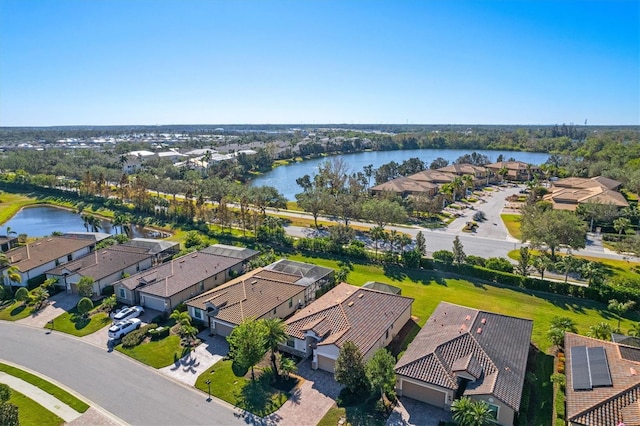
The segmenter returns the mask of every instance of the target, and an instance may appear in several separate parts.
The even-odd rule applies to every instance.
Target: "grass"
[[[520,240],[522,235],[520,228],[520,215],[516,214],[501,214],[501,217],[508,231],[511,236]]]
[[[0,192],[0,223],[4,223],[16,214],[21,209],[26,206],[39,203],[36,199],[22,194],[2,192]]]
[[[18,421],[21,426],[56,426],[64,424],[64,420],[26,396],[12,389],[11,390],[11,396],[8,402],[18,406]]]
[[[4,363],[0,363],[0,370],[8,374],[21,379],[33,385],[50,394],[62,402],[66,404],[78,412],[83,413],[87,411],[90,406],[68,392],[49,382],[35,375],[28,372]]]
[[[62,314],[54,319],[54,330],[80,337],[91,334],[112,323],[112,321],[106,312],[97,312],[84,319],[79,313],[75,307],[69,311]],[[48,324],[46,328],[50,327]]]
[[[244,377],[244,372],[234,372],[232,360],[221,360],[198,377],[195,387],[208,393],[207,379],[211,381],[211,395],[223,400],[233,405],[262,417],[272,413],[279,409],[288,398],[288,395],[273,388],[268,384],[258,378],[254,381]]]
[[[23,301],[16,301],[10,304],[0,310],[0,320],[13,321],[19,320],[27,317],[32,314],[34,310],[34,306],[30,306],[26,305]]]
[[[521,425],[544,426],[551,424],[551,420],[553,416],[553,385],[548,378],[553,374],[554,362],[553,356],[537,351],[530,353],[527,368],[527,375],[523,390],[521,405],[521,410],[516,424]]]
[[[534,320],[532,342],[543,351],[547,351],[551,344],[546,338],[551,319],[556,316],[566,316],[575,321],[581,334],[585,334],[590,326],[602,321],[609,322],[614,328],[618,325],[615,317],[610,314],[604,304],[588,300],[485,283],[471,279],[462,279],[432,271],[412,270],[389,265],[383,266],[368,264],[350,263],[351,271],[346,279],[349,283],[360,286],[369,281],[380,281],[389,283],[402,289],[402,295],[414,298],[412,314],[418,317],[417,323],[422,326],[441,300],[478,309]],[[291,259],[327,267],[338,269],[338,260],[319,257],[313,258],[300,255],[291,255]],[[623,321],[621,326],[624,331],[640,318],[637,313],[631,313]]]
[[[341,407],[334,405],[325,415],[318,424],[318,426],[335,426],[341,418],[345,417],[347,425],[356,426],[383,426],[386,422],[386,416],[377,413],[375,409],[375,399],[355,406]]]
[[[157,369],[170,365],[179,359],[187,353],[180,343],[180,337],[176,335],[172,335],[163,339],[155,340],[135,346],[131,348],[125,348],[120,345],[116,346],[116,350],[145,364]]]

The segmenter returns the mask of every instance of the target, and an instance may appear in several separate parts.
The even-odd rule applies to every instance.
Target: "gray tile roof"
[[[380,338],[384,336],[391,326],[413,303],[413,299],[405,297],[349,285],[345,283],[341,283],[312,303],[298,312],[286,321],[288,334],[299,339],[304,339],[304,331],[313,330],[317,335],[325,337],[318,345],[325,345],[334,344],[340,348],[345,341],[353,341],[363,354],[367,353]]]
[[[135,238],[123,244],[124,245],[146,249],[150,254],[157,254],[174,247],[179,249],[179,243],[164,240],[160,240],[143,238]]]
[[[83,276],[91,277],[95,280],[99,280],[130,267],[151,257],[144,249],[137,248],[118,245],[114,245],[104,249],[98,250],[77,260],[61,265],[46,272],[47,274],[58,275],[77,273]]]
[[[483,395],[490,394],[518,412],[520,403],[532,330],[532,321],[469,308],[444,302],[441,302],[396,365],[396,373],[411,378],[454,390],[458,387],[455,371],[466,371],[479,379],[474,382],[469,383],[465,391],[465,395]]]
[[[215,244],[203,249],[199,252],[215,255],[230,257],[239,259],[244,261],[253,257],[259,254],[260,252],[249,248],[243,247],[239,247],[227,245],[219,244]]]
[[[72,236],[53,236],[35,241],[24,246],[18,247],[8,251],[5,254],[10,261],[12,266],[17,267],[21,272],[25,272],[48,263],[84,248],[89,247],[95,244],[95,240],[74,237]]]
[[[118,282],[130,290],[136,290],[142,293],[164,297],[169,297],[182,291],[206,279],[224,271],[238,264],[239,260],[226,257],[202,254],[195,252],[175,259],[124,279]]]

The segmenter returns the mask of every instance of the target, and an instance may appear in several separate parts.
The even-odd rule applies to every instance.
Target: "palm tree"
[[[267,348],[272,352],[270,356],[276,379],[279,377],[276,360],[276,351],[278,347],[278,344],[286,342],[287,338],[286,327],[283,321],[279,318],[269,318],[264,320],[264,324],[266,328],[266,333],[265,340]]]
[[[635,322],[637,323],[632,324],[631,328],[628,330],[627,334],[630,336],[636,337],[640,337],[640,322]]]
[[[534,256],[532,263],[533,267],[539,272],[542,280],[544,280],[544,273],[549,267],[553,265],[553,263],[545,254],[538,256]]]
[[[563,347],[565,333],[568,332],[577,333],[577,328],[575,322],[571,318],[565,317],[555,317],[551,320],[549,329],[547,332],[547,337],[555,347]]]
[[[170,319],[171,319],[175,320],[178,324],[182,325],[187,324],[191,325],[191,318],[188,313],[189,312],[183,311],[174,310],[170,315]]]
[[[627,311],[635,306],[635,301],[628,301],[624,303],[620,302],[615,299],[609,300],[608,309],[616,314],[618,321],[618,325],[616,330],[619,331],[620,329],[621,318]]]
[[[562,257],[558,264],[559,267],[564,270],[565,274],[565,278],[564,282],[567,283],[568,279],[568,275],[571,271],[575,271],[579,264],[579,260],[572,255],[568,254],[568,255]]]
[[[381,226],[376,226],[370,229],[370,235],[373,241],[374,241],[375,253],[376,258],[377,260],[378,248],[378,241],[382,240],[384,237],[384,230]]]
[[[289,378],[291,373],[295,372],[297,370],[297,366],[295,362],[292,358],[286,357],[281,357],[280,360],[280,370],[284,376],[284,377]]]
[[[603,340],[611,340],[611,334],[613,331],[611,325],[605,322],[599,322],[598,324],[592,325],[587,333],[587,336],[598,339]]]
[[[41,307],[44,302],[48,299],[49,295],[49,292],[43,287],[42,286],[35,288],[32,292],[32,296],[35,303],[35,310],[38,311]]]
[[[459,424],[465,426],[487,426],[492,424],[492,420],[494,420],[494,414],[487,403],[483,401],[474,401],[467,397],[463,397],[454,401],[451,406],[451,410],[453,413],[453,419]]]

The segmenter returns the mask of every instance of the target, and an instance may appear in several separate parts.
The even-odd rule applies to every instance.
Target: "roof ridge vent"
[[[481,334],[482,332],[482,328],[479,327],[476,332],[477,334]]]
[[[354,305],[354,301],[350,301],[348,304],[349,308],[350,307]]]

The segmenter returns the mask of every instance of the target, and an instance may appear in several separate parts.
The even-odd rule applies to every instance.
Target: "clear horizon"
[[[139,0],[134,2],[119,0],[4,0],[0,2],[0,127],[207,125],[361,125],[484,125],[547,126],[566,124],[601,126],[640,126],[640,2],[633,0],[523,0],[507,2],[498,0],[422,1],[251,1]]]

